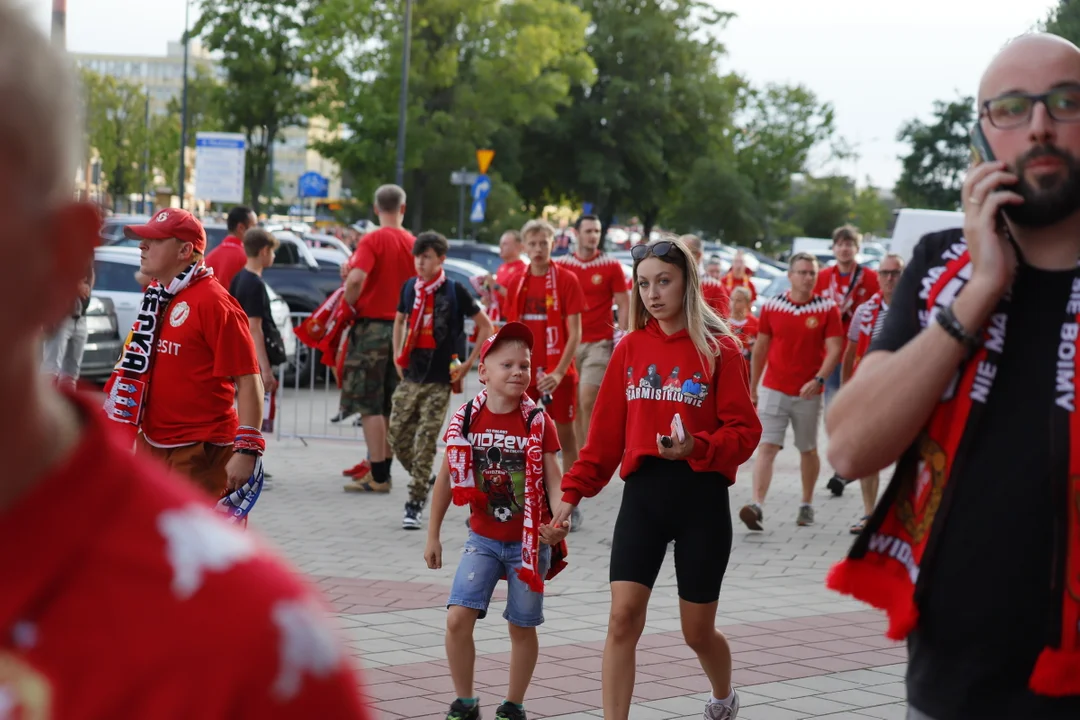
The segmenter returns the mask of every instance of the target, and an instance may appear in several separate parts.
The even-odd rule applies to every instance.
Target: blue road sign
[[[471,222],[475,224],[483,222],[485,218],[486,208],[486,201],[491,189],[491,182],[488,176],[482,174],[478,176],[472,186],[471,192],[473,200],[469,218]]]
[[[298,195],[302,198],[327,198],[329,189],[329,180],[325,177],[315,172],[307,172],[300,176],[298,180]]]
[[[583,214],[588,215],[593,214],[594,205],[590,202],[584,202],[583,205]]]

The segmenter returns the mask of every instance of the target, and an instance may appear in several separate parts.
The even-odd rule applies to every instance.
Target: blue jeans
[[[824,388],[824,405],[826,410],[834,397],[840,388],[841,380],[841,365],[839,362],[835,369],[826,380]]]
[[[503,617],[512,624],[519,627],[536,627],[543,623],[543,594],[534,592],[517,577],[516,570],[521,567],[522,542],[502,542],[479,535],[470,530],[452,586],[447,606],[455,605],[478,610],[480,619],[485,617],[495,588],[502,575],[506,576],[508,587],[507,605]],[[540,545],[539,572],[544,576],[551,565],[551,546]]]

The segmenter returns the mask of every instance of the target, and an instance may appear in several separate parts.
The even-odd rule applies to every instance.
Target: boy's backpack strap
[[[464,409],[462,424],[461,434],[463,438],[468,439],[468,435],[470,426],[472,410],[472,398],[466,402]]]

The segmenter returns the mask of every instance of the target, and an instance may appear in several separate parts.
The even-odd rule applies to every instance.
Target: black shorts
[[[613,534],[609,581],[635,582],[652,588],[663,562],[669,541],[675,540],[675,565],[679,597],[689,602],[706,604],[717,601],[731,551],[733,534],[729,503],[728,480],[720,473],[700,473],[692,471],[686,462],[669,461],[658,458],[646,458],[639,469],[626,479],[622,502]]]

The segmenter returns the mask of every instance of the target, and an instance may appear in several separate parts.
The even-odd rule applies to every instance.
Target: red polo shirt
[[[78,720],[104,718],[369,718],[357,692],[357,680],[320,602],[253,534],[236,529],[211,510],[196,489],[155,462],[132,454],[97,407],[79,400],[85,422],[82,439],[71,455],[0,515],[0,634],[0,717]]]

